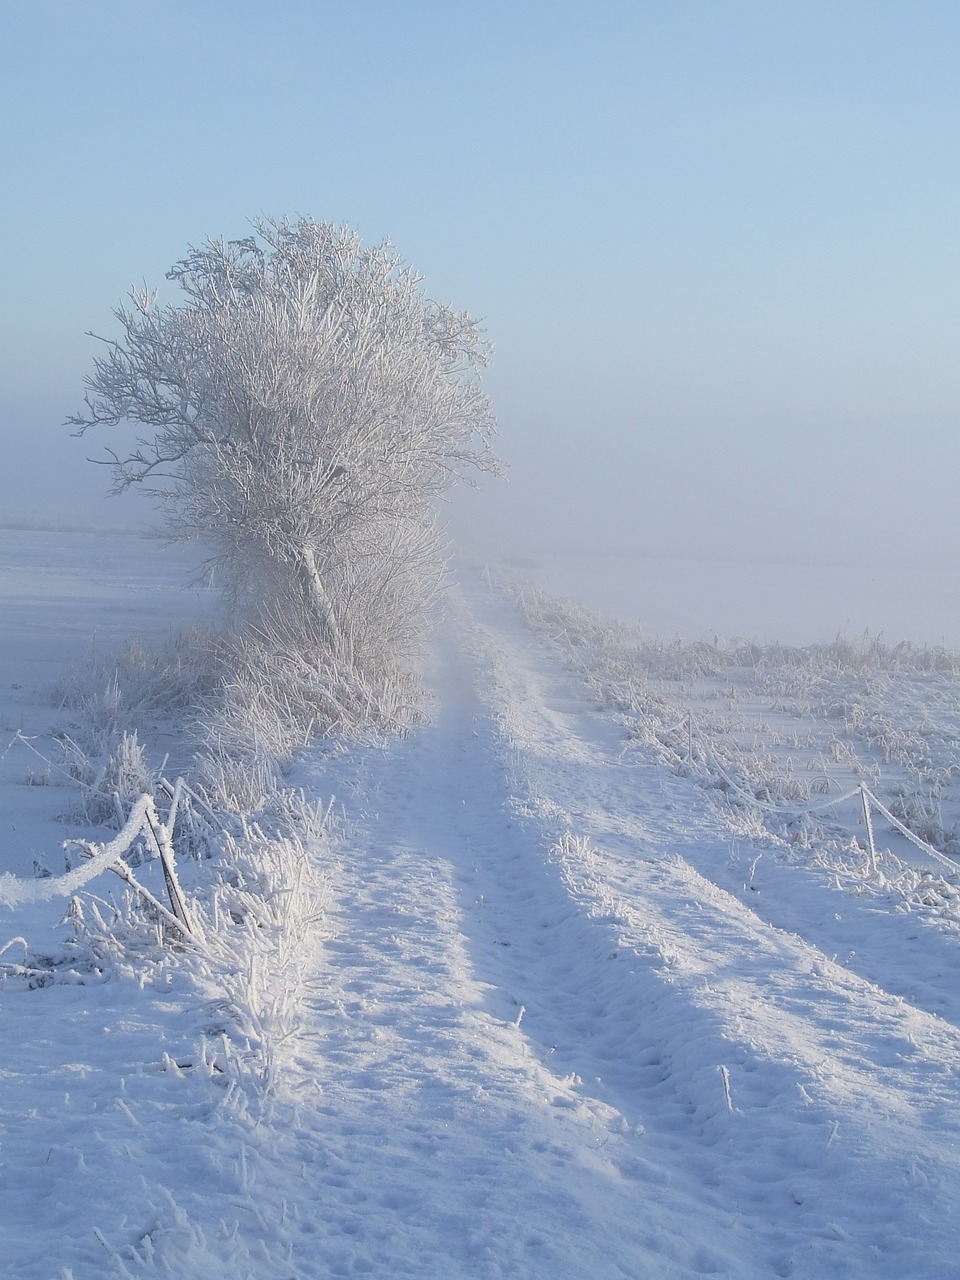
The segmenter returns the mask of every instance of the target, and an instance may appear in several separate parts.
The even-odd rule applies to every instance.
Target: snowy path
[[[297,1036],[282,1048],[279,1093],[264,1110],[224,1104],[223,1080],[159,1068],[163,1050],[183,1060],[185,990],[119,983],[9,993],[0,1012],[0,1215],[3,1246],[19,1280],[84,1280],[105,1275],[297,1280],[343,1275],[616,1280],[670,1277],[949,1277],[957,1274],[959,1173],[960,977],[955,934],[838,893],[827,876],[778,859],[774,848],[724,826],[697,786],[622,748],[622,736],[504,605],[479,588],[467,588],[453,603],[432,650],[433,722],[400,742],[304,760],[294,781],[323,797],[335,792],[346,817],[319,937]]]
[[[523,1033],[521,990],[503,985],[514,966],[502,959],[512,944],[492,927],[503,886],[494,859],[526,878],[527,842],[514,819],[471,686],[473,673],[457,658],[446,656],[437,672],[440,711],[432,727],[367,762],[358,786],[368,808],[343,856],[324,974],[315,997],[316,1026],[302,1040],[304,1072],[323,1062],[319,1132],[315,1136],[322,1188],[346,1199],[350,1211],[329,1223],[327,1249],[348,1270],[370,1266],[377,1274],[456,1276],[608,1276],[697,1274],[703,1249],[683,1241],[684,1222],[696,1205],[664,1196],[663,1218],[655,1224],[636,1213],[637,1143],[616,1111],[573,1087],[572,1073],[558,1074],[543,1064]],[[543,926],[539,913],[557,908],[534,897],[536,884],[519,884],[512,931]]]
[[[341,1133],[341,1179],[370,1196],[352,1215],[366,1244],[379,1233],[387,1252],[372,1260],[377,1271],[421,1242],[416,1271],[441,1275],[856,1275],[948,1275],[958,1235],[952,1211],[958,1175],[956,1100],[960,1035],[954,1027],[847,971],[810,941],[766,923],[692,865],[729,857],[729,836],[713,829],[692,783],[619,761],[619,735],[584,707],[577,689],[495,605],[479,601],[490,625],[479,631],[465,614],[447,624],[432,674],[440,708],[433,726],[367,762],[357,785],[367,811],[345,853],[338,920],[317,1005],[323,1030],[305,1062],[324,1061],[323,1095]],[[828,886],[806,886],[825,909],[838,897]]]

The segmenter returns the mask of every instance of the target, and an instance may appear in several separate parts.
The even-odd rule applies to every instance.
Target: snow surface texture
[[[329,885],[325,909],[299,941],[295,1021],[284,1030],[267,1087],[234,1071],[212,1023],[211,986],[199,990],[186,964],[164,957],[101,982],[7,983],[0,993],[0,1245],[4,1274],[29,1280],[124,1276],[302,1278],[347,1275],[470,1277],[901,1277],[953,1277],[960,1244],[957,1091],[960,1068],[960,950],[952,914],[841,879],[811,845],[794,845],[678,768],[663,748],[640,743],[547,642],[478,577],[466,572],[434,642],[427,679],[434,696],[431,723],[401,741],[308,754],[290,781],[314,798],[338,797],[339,835],[310,849]],[[35,854],[56,848],[54,787],[27,787],[10,752],[0,782],[5,808],[0,870],[25,875]],[[36,950],[53,924],[48,902],[0,909],[0,946],[18,935]],[[5,668],[9,730],[44,720],[39,673],[17,676]]]

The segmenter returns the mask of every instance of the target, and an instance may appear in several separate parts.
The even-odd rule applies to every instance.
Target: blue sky
[[[371,241],[389,235],[434,296],[482,317],[497,354],[488,378],[512,478],[463,504],[469,515],[505,541],[617,546],[658,552],[956,559],[960,304],[960,7],[952,3],[682,0],[482,3],[291,0],[0,0],[0,163],[6,179],[0,217],[5,255],[0,353],[0,503],[11,512],[88,503],[105,487],[105,474],[83,463],[95,441],[73,442],[58,424],[79,405],[94,347],[84,330],[110,333],[110,309],[136,281],[162,284],[165,269],[206,236],[241,236],[258,213],[347,221]]]

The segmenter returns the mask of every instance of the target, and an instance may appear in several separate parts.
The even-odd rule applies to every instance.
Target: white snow
[[[226,948],[197,976],[189,962],[158,949],[88,977],[31,987],[13,968],[63,935],[48,902],[0,905],[1,955],[11,966],[0,992],[0,1248],[4,1275],[30,1280],[123,1276],[302,1278],[336,1276],[573,1277],[945,1277],[956,1275],[960,1181],[960,951],[955,914],[942,898],[926,908],[894,879],[844,861],[838,829],[863,837],[846,810],[823,836],[793,843],[746,807],[728,803],[672,748],[629,736],[637,713],[614,712],[595,669],[570,670],[564,647],[531,630],[510,602],[465,568],[429,652],[430,722],[399,741],[307,752],[289,781],[313,801],[337,796],[335,837],[307,845],[326,886],[325,904],[296,912],[296,948],[276,981],[266,953],[244,952],[261,974],[230,974]],[[176,593],[184,566],[140,545],[74,544],[72,560],[56,534],[0,534],[0,713],[7,742],[20,730],[45,752],[66,716],[43,692],[89,645],[190,620],[207,606],[197,592]],[[0,762],[0,873],[29,878],[35,856],[59,873],[59,842],[83,828],[56,820],[70,805],[67,787],[25,785],[41,764],[18,740]],[[258,986],[274,1057],[266,1085],[223,1038],[222,1004],[241,978]],[[870,695],[910,743],[920,702],[928,719],[953,696],[945,675],[877,685]],[[718,752],[731,731],[706,714],[708,684],[645,676],[666,713],[691,702]],[[751,750],[742,725],[726,758],[739,766]],[[957,740],[946,725],[937,746],[944,768]],[[108,876],[89,887],[104,901],[114,892]],[[800,764],[819,748],[790,747]],[[202,893],[203,863],[194,868],[193,892]]]

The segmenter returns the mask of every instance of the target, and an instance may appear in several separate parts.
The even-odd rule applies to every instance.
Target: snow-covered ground
[[[63,728],[69,718],[57,705],[56,686],[81,663],[96,655],[108,655],[138,637],[148,643],[209,619],[216,611],[216,595],[195,582],[197,554],[135,534],[0,528],[0,755],[19,731],[50,758],[50,733]],[[44,763],[21,743],[6,751],[0,769],[0,870],[29,875],[34,858],[43,859],[65,835],[51,824],[51,819],[69,807],[69,796],[57,785],[62,781],[55,772],[48,776]],[[25,781],[37,784],[50,780],[55,787],[22,785]]]
[[[0,1248],[4,1274],[29,1280],[122,1276],[302,1278],[335,1276],[538,1277],[945,1277],[956,1275],[960,1181],[960,955],[956,918],[943,897],[926,906],[867,870],[858,879],[811,837],[796,843],[715,788],[667,739],[646,741],[585,661],[526,619],[478,573],[464,568],[429,653],[430,722],[400,741],[307,753],[289,781],[320,801],[336,795],[337,838],[313,846],[328,888],[320,919],[298,939],[297,1017],[277,1049],[269,1091],[233,1072],[216,1046],[216,997],[173,958],[108,970],[108,980],[31,985],[11,975],[0,991]],[[173,592],[178,573],[129,549],[64,562],[23,535],[2,554],[0,706],[7,740],[20,728],[43,750],[66,715],[43,692],[91,642],[188,620],[208,606],[201,596]],[[55,868],[68,789],[27,785],[39,763],[19,741],[0,763],[0,871],[29,876],[35,856]],[[1,959],[42,948],[54,924],[48,906],[0,907],[0,945],[23,936]],[[721,744],[731,729],[706,713],[704,687],[647,671],[644,678],[663,713],[694,693],[705,742]],[[899,686],[888,712],[908,742],[916,707]],[[951,696],[941,670],[926,715]],[[954,738],[946,730],[938,743],[943,769]]]

